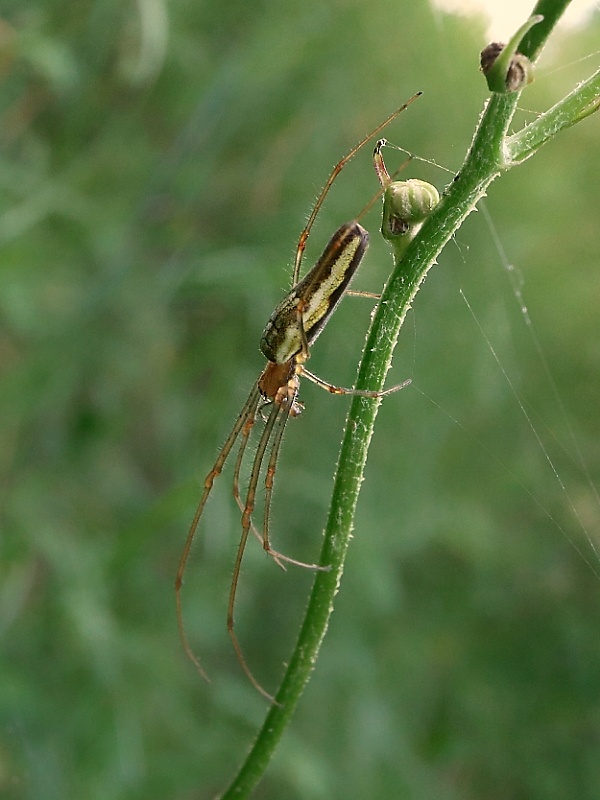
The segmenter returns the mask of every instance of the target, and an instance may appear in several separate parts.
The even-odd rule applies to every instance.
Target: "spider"
[[[175,587],[178,628],[184,650],[203,678],[210,680],[191,647],[184,627],[181,592],[184,574],[195,535],[214,482],[222,470],[236,442],[240,440],[233,472],[233,494],[241,513],[241,535],[234,564],[227,609],[227,629],[239,663],[253,686],[272,703],[274,699],[260,684],[248,666],[234,628],[234,610],[241,565],[250,531],[258,538],[266,552],[284,569],[284,562],[316,570],[328,570],[327,565],[308,564],[286,556],[271,547],[269,532],[269,524],[276,465],[287,421],[302,414],[303,405],[298,399],[300,380],[303,376],[330,393],[378,398],[403,388],[409,381],[381,392],[345,388],[328,383],[312,373],[305,366],[312,346],[344,295],[368,247],[369,233],[355,220],[342,224],[333,235],[315,265],[300,279],[300,270],[306,242],[316,217],[334,181],[344,166],[363,146],[412,103],[421,93],[417,93],[365,137],[336,164],[316,201],[299,239],[294,262],[292,288],[275,309],[264,330],[260,342],[260,348],[268,363],[252,388],[229,435],[204,481],[203,491],[189,530],[177,571]],[[245,496],[240,491],[240,474],[252,430],[259,418],[265,421],[252,462]],[[260,477],[264,472],[264,500],[261,531],[254,525],[253,516]]]

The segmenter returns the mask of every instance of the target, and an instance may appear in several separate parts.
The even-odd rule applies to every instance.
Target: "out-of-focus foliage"
[[[0,796],[17,800],[210,798],[227,782],[261,722],[265,705],[236,665],[224,627],[228,578],[238,533],[238,514],[225,476],[215,487],[184,590],[189,631],[214,682],[203,683],[183,657],[174,627],[173,577],[200,483],[263,362],[256,349],[262,326],[289,281],[289,265],[303,221],[332,164],[370,128],[419,88],[425,95],[385,133],[390,140],[452,169],[458,168],[486,93],[477,68],[483,26],[435,13],[426,3],[215,2],[4,2],[0,25],[0,464],[2,497],[0,543]],[[600,507],[592,487],[600,485],[600,382],[598,202],[600,121],[592,117],[493,186],[486,206],[526,299],[539,342],[561,399],[559,404],[514,296],[484,214],[473,215],[427,281],[403,334],[392,380],[413,377],[414,386],[385,401],[374,441],[350,557],[329,636],[295,721],[256,796],[262,798],[506,798],[591,800],[600,796],[600,564],[580,529],[578,517],[597,541]],[[278,549],[312,561],[318,552],[347,401],[304,385],[306,413],[290,426],[279,468],[272,532]],[[312,577],[303,570],[278,571],[252,541],[240,588],[237,626],[252,667],[265,685],[274,689],[295,637]],[[551,104],[591,71],[598,40],[598,15],[584,31],[556,37],[523,101],[523,118]],[[369,301],[348,298],[316,345],[310,367],[327,379],[350,385],[370,315]],[[377,187],[366,150],[341,174],[308,243],[310,260],[338,224],[358,213]],[[551,454],[569,497],[562,490],[460,294],[462,287]],[[357,286],[377,291],[391,266],[374,211],[365,219],[374,239]],[[415,162],[405,174],[445,184],[448,174]],[[591,477],[578,467],[568,421]]]

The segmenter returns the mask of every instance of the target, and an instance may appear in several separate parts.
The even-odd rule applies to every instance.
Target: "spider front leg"
[[[297,372],[288,382],[286,386],[281,388],[274,402],[279,403],[280,411],[274,430],[274,435],[264,481],[265,493],[263,519],[263,533],[262,540],[264,550],[277,561],[281,560],[299,567],[315,570],[328,571],[329,567],[312,563],[308,563],[289,557],[275,550],[271,547],[269,534],[271,505],[277,462],[285,428],[288,419],[299,415],[302,410],[302,404],[297,401],[299,380]]]
[[[240,474],[244,456],[251,432],[255,424],[257,415],[260,414],[261,418],[266,423],[268,418],[263,415],[262,411],[265,406],[264,404],[257,409],[253,417],[249,417],[242,429],[241,433],[242,439],[233,472],[233,496],[241,512],[244,513],[246,508],[246,503],[242,500],[239,487]],[[250,527],[252,532],[261,544],[263,543],[263,538],[253,522],[252,518],[250,518]],[[281,569],[285,571],[285,567],[278,555],[274,551],[270,554]]]
[[[252,467],[241,520],[242,532],[236,555],[232,577],[228,604],[227,619],[227,629],[239,662],[251,683],[261,694],[271,702],[275,699],[262,687],[249,668],[236,635],[234,617],[235,603],[241,567],[249,533],[252,528],[252,516],[254,509],[256,492],[263,460],[272,432],[280,411],[280,406],[274,403],[260,438]]]
[[[254,385],[231,431],[212,468],[205,478],[203,492],[190,527],[178,567],[175,582],[176,612],[179,635],[184,651],[199,673],[206,681],[210,680],[192,649],[185,631],[181,593],[184,575],[197,529],[215,479],[219,476],[240,433],[244,431],[244,438],[241,445],[242,454],[245,448],[249,432],[248,425],[253,423],[260,398],[259,382]]]

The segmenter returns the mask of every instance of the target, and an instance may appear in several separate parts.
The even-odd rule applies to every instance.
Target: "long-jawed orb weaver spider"
[[[338,174],[351,158],[418,97],[419,92],[381,123],[336,164],[316,201],[298,242],[294,264],[292,289],[282,300],[269,319],[260,340],[260,348],[268,363],[253,387],[213,466],[205,478],[203,491],[182,552],[175,581],[176,606],[179,632],[184,650],[204,679],[208,677],[191,647],[184,628],[181,593],[184,574],[197,528],[215,479],[221,472],[237,440],[241,437],[233,474],[233,495],[241,511],[241,536],[234,564],[227,609],[227,629],[239,662],[253,686],[270,701],[274,699],[257,681],[246,662],[234,628],[234,608],[242,560],[250,531],[260,540],[265,551],[283,568],[284,562],[314,569],[328,569],[327,565],[306,564],[284,555],[272,548],[269,535],[269,520],[277,459],[288,418],[298,416],[304,408],[298,399],[300,377],[304,376],[332,394],[347,394],[378,398],[396,391],[406,385],[409,381],[381,392],[345,388],[327,383],[306,369],[305,364],[310,355],[310,349],[345,293],[368,247],[369,234],[356,220],[343,224],[334,234],[317,262],[300,281],[300,268],[306,243],[317,214]],[[253,460],[245,496],[240,493],[240,473],[252,429],[265,408],[270,406]],[[268,458],[264,475],[264,503],[261,534],[255,525],[253,519],[257,489],[265,458]]]

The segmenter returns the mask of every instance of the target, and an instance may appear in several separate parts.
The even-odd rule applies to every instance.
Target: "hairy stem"
[[[578,121],[597,107],[600,96],[597,79],[590,79],[547,113],[545,121],[532,125],[510,138],[507,133],[520,93],[493,94],[486,104],[461,171],[447,188],[440,202],[426,219],[421,229],[402,254],[395,257],[395,268],[387,284],[371,325],[357,379],[357,388],[378,391],[382,389],[402,323],[422,282],[446,243],[457,230],[496,177],[534,152],[557,132]],[[246,798],[260,779],[290,720],[315,663],[340,584],[369,446],[372,436],[380,400],[355,396],[351,404],[339,459],[320,563],[329,566],[331,570],[317,573],[295,650],[276,696],[277,703],[270,708],[263,726],[245,761],[221,799]],[[537,56],[560,15],[568,3],[564,0],[541,0],[532,13],[544,14],[544,21],[530,29],[519,50],[531,58]]]

